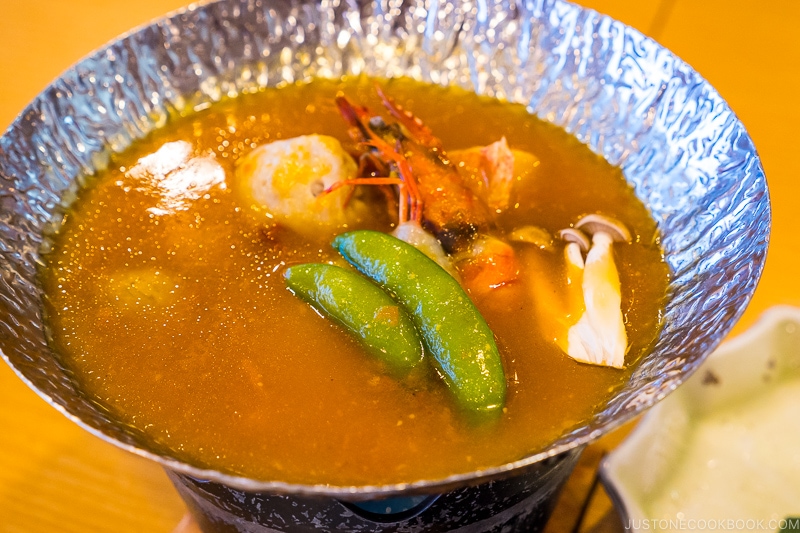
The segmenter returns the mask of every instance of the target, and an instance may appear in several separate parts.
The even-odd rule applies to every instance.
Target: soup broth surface
[[[397,80],[383,82],[384,90],[422,119],[450,150],[490,144],[505,136],[511,147],[533,153],[539,161],[528,180],[520,182],[513,206],[497,218],[503,231],[532,224],[556,233],[587,213],[603,213],[624,221],[634,236],[634,243],[614,246],[622,287],[622,305],[630,347],[623,370],[576,363],[549,341],[536,324],[533,293],[523,279],[475,301],[493,331],[503,358],[508,388],[506,407],[497,420],[477,425],[459,411],[447,389],[427,362],[405,379],[394,378],[345,331],[285,289],[283,270],[294,263],[342,262],[327,238],[307,239],[256,214],[236,194],[233,177],[237,159],[260,144],[316,132],[332,136],[353,147],[333,98],[340,91],[387,117],[370,80],[358,79],[293,85],[238,97],[176,119],[113,159],[108,169],[91,178],[65,216],[42,274],[53,344],[86,392],[122,422],[140,430],[157,449],[166,447],[191,464],[258,479],[310,484],[373,485],[435,479],[507,463],[542,449],[569,430],[589,420],[629,378],[632,368],[656,337],[668,277],[652,220],[619,171],[564,132],[533,117],[522,108],[460,91]],[[154,213],[155,195],[134,182],[127,171],[141,158],[176,140],[190,141],[197,154],[212,153],[226,171],[226,184],[174,209]],[[384,204],[376,200],[374,216],[365,217],[358,227],[392,231],[393,218]],[[563,255],[542,253],[556,280],[563,275]]]

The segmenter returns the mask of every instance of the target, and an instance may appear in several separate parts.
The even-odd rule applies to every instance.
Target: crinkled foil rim
[[[0,344],[3,357],[19,376],[50,404],[90,432],[122,448],[180,472],[246,490],[345,497],[361,499],[401,493],[438,491],[508,475],[561,452],[586,444],[652,405],[680,384],[730,330],[750,300],[763,269],[769,239],[770,205],[763,169],[746,130],[717,92],[686,64],[652,40],[607,16],[558,0],[499,1],[381,0],[226,0],[187,8],[120,38],[68,70],[27,107],[0,140],[0,254],[2,258]],[[349,487],[260,481],[197,468],[178,460],[166,450],[146,449],[139,431],[115,423],[102,408],[84,396],[47,346],[42,320],[42,292],[36,281],[36,267],[62,206],[73,198],[81,179],[108,163],[108,156],[162,125],[177,111],[278,84],[319,77],[337,78],[348,73],[387,77],[404,76],[436,84],[460,86],[482,94],[521,103],[542,118],[566,129],[611,163],[619,166],[657,221],[672,277],[663,330],[651,354],[643,360],[624,389],[586,425],[574,430],[540,453],[491,469],[407,484]]]

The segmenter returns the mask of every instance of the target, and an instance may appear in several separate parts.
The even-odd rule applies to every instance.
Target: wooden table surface
[[[715,86],[745,124],[759,150],[770,185],[774,223],[766,270],[755,296],[736,332],[751,324],[764,309],[776,304],[800,305],[800,271],[793,262],[795,246],[800,247],[800,189],[800,163],[796,132],[800,119],[800,2],[796,0],[704,0],[584,0],[579,3],[610,15],[648,34],[683,58]],[[159,467],[108,445],[73,425],[24,386],[5,365],[0,367],[0,533],[91,532],[172,532],[186,510]],[[123,32],[183,5],[183,0],[1,0],[0,9],[0,131],[4,131],[23,107],[55,77],[88,53]],[[569,483],[548,528],[549,532],[572,531],[577,513],[586,497],[599,458],[622,439],[627,427],[590,446]],[[621,526],[602,490],[596,492],[580,531],[621,531]]]

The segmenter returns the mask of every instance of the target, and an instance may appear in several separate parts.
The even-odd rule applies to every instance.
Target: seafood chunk
[[[472,296],[481,297],[496,289],[516,281],[519,275],[520,267],[514,249],[506,242],[498,238],[487,235],[481,235],[472,241],[470,248],[456,255],[454,259],[462,280],[462,283]]]
[[[529,179],[539,164],[539,158],[528,152],[510,148],[504,136],[498,141],[486,146],[452,151],[449,154],[463,179],[473,192],[482,198],[491,210],[498,212],[507,209],[511,203],[511,199],[515,183]]]
[[[501,140],[485,147],[481,150],[485,171],[489,193],[487,202],[491,209],[504,209],[508,206],[514,177],[514,170],[515,158],[507,143],[506,138],[502,136]]]
[[[173,304],[176,299],[175,294],[179,287],[179,283],[170,275],[151,268],[136,269],[121,271],[112,274],[99,285],[105,289],[108,300],[114,303],[117,308],[131,310],[148,310],[161,309]]]
[[[151,213],[161,216],[189,209],[192,202],[200,198],[214,187],[225,188],[225,172],[212,154],[194,156],[192,144],[184,141],[167,142],[155,152],[139,159],[136,164],[127,171],[125,175],[134,182],[136,190],[152,196],[156,199],[156,205],[147,209]]]
[[[265,212],[270,218],[308,237],[319,238],[353,222],[355,215],[348,205],[354,188],[349,185],[334,187],[338,183],[355,178],[357,170],[355,162],[344,150],[338,140],[325,135],[308,135],[289,139],[276,141],[258,147],[239,161],[236,170],[236,183],[246,201],[256,210]]]
[[[543,228],[537,226],[525,225],[512,231],[508,236],[510,241],[523,243],[532,244],[543,250],[552,251],[554,244],[552,234]]]

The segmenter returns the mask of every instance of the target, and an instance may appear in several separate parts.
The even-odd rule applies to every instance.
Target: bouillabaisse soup
[[[239,97],[177,119],[112,159],[109,169],[91,178],[67,212],[42,272],[53,345],[88,393],[117,417],[192,464],[259,479],[311,484],[376,485],[439,478],[502,464],[537,451],[593,415],[626,380],[657,334],[668,277],[653,221],[619,172],[564,132],[532,117],[522,108],[459,91],[398,80],[381,83],[384,93],[420,118],[442,144],[423,136],[399,109],[388,110],[371,80],[319,81]],[[455,342],[468,342],[470,333],[448,330],[446,311],[429,332],[403,295],[360,274],[332,244],[338,234],[365,229],[395,234],[422,247],[454,275],[493,334],[501,374],[479,367],[503,389],[491,401],[458,381],[462,356],[437,354],[429,335],[447,335]],[[308,277],[311,287],[287,287],[288,269],[309,263],[336,264],[397,304],[380,306],[364,339],[310,292],[327,288],[321,277]],[[372,344],[369,332],[395,325],[406,315],[421,342],[420,359],[401,369]],[[579,362],[574,347],[590,352],[594,343],[621,344],[623,361],[603,360],[601,365]],[[631,235],[603,240],[586,215],[611,217]],[[399,221],[440,238],[422,245],[397,230]],[[462,187],[483,218],[458,212],[465,201],[448,193]],[[607,321],[608,304],[617,272],[621,297]],[[622,337],[607,334],[618,314]],[[403,162],[411,161],[417,183],[411,184]]]

